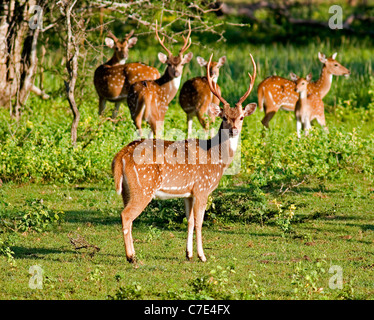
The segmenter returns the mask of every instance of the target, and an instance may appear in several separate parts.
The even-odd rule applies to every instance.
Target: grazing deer
[[[324,104],[320,96],[314,93],[307,94],[308,90],[312,76],[313,75],[309,74],[304,78],[300,78],[292,72],[291,77],[295,84],[295,92],[299,94],[299,99],[296,104],[295,109],[295,113],[297,124],[297,134],[299,139],[300,137],[301,127],[305,131],[305,135],[307,136],[311,127],[311,123],[315,118],[319,124],[327,131],[327,130],[324,112]]]
[[[189,138],[193,127],[192,126],[193,117],[196,116],[203,128],[207,131],[209,128],[209,120],[205,115],[208,111],[209,106],[211,102],[219,105],[219,99],[213,95],[209,87],[208,81],[206,76],[202,77],[197,77],[187,80],[182,87],[179,97],[179,101],[182,108],[187,113],[188,133]],[[219,62],[212,61],[210,68],[207,72],[209,72],[213,82],[217,83],[220,68],[226,61],[226,57],[222,56],[218,61]],[[207,63],[203,58],[198,56],[197,61],[201,67],[205,67]],[[210,113],[210,117],[213,123],[215,122],[215,116]],[[220,94],[220,89],[218,85],[215,86]]]
[[[195,228],[198,258],[202,261],[206,261],[202,244],[202,225],[208,197],[217,187],[224,172],[230,164],[234,157],[243,123],[243,118],[250,115],[256,110],[256,103],[251,103],[243,108],[242,104],[249,95],[253,87],[256,76],[256,65],[252,56],[250,55],[254,69],[253,76],[249,73],[250,83],[248,90],[232,108],[222,97],[208,72],[207,77],[209,86],[214,95],[223,103],[223,109],[212,102],[209,107],[211,112],[223,120],[216,136],[208,140],[196,139],[191,139],[180,141],[168,141],[153,139],[133,141],[116,154],[112,163],[112,169],[117,193],[123,195],[124,209],[121,214],[124,240],[127,260],[134,263],[135,253],[132,236],[132,223],[141,213],[152,199],[184,198],[185,204],[185,211],[188,222],[188,233],[186,251],[186,258],[191,260],[193,253],[193,233]],[[213,54],[207,64],[209,69]]]
[[[295,83],[287,79],[277,76],[270,76],[261,82],[258,87],[258,98],[259,110],[265,110],[265,116],[262,121],[262,123],[265,127],[269,127],[269,122],[280,108],[289,111],[294,111],[296,103],[298,100],[298,95],[295,91]],[[348,76],[351,72],[335,60],[337,53],[328,58],[323,54],[319,52],[318,57],[323,65],[320,77],[317,81],[311,82],[308,86],[308,94],[313,93],[317,95],[322,99],[324,98],[331,88],[332,78],[333,75],[339,76],[342,75]]]
[[[184,65],[188,63],[194,55],[190,52],[184,56],[184,52],[190,47],[191,43],[190,34],[191,36],[191,26],[189,22],[189,32],[186,39],[183,35],[184,43],[177,56],[173,56],[171,52],[164,44],[165,37],[161,40],[158,34],[157,20],[156,23],[156,36],[161,45],[167,53],[167,55],[160,52],[157,58],[164,64],[168,65],[163,75],[158,80],[147,80],[136,82],[130,87],[127,100],[131,115],[141,137],[142,135],[142,120],[146,120],[149,124],[153,134],[157,137],[160,127],[162,127],[166,112],[169,104],[176,94],[179,88]]]
[[[121,41],[109,31],[108,35],[105,39],[105,44],[114,51],[112,58],[108,61],[97,68],[94,74],[94,84],[99,97],[99,115],[102,115],[105,109],[106,103],[107,100],[115,103],[115,109],[113,110],[112,117],[116,118],[121,102],[125,100],[130,86],[133,82],[149,79],[156,79],[160,77],[159,71],[155,68],[139,63],[125,63],[128,57],[128,50],[135,45],[137,41],[137,37],[132,37],[134,32],[133,30]]]

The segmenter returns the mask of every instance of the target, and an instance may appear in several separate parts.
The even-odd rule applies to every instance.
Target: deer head
[[[219,69],[223,66],[226,61],[226,56],[221,56],[223,57],[219,58],[218,62],[212,61],[210,66],[209,71],[210,76],[214,82],[218,82],[217,81],[219,74]],[[201,67],[205,67],[208,63],[206,60],[199,56],[196,58],[198,63]]]
[[[256,103],[249,103],[243,109],[242,104],[246,99],[249,95],[253,88],[256,76],[256,65],[252,55],[250,54],[251,59],[253,66],[253,77],[249,72],[248,74],[250,78],[250,84],[248,89],[244,95],[238,101],[233,108],[230,105],[219,93],[216,86],[216,83],[213,82],[209,71],[213,54],[212,54],[207,65],[207,76],[208,82],[210,89],[215,96],[222,102],[224,108],[221,108],[215,104],[211,102],[209,110],[214,116],[222,118],[222,123],[221,125],[222,129],[227,129],[230,137],[234,137],[239,135],[241,131],[243,123],[244,117],[251,115],[256,109],[257,105]]]
[[[159,42],[164,49],[167,53],[167,56],[163,53],[159,52],[158,55],[159,60],[164,64],[167,64],[167,71],[170,77],[174,78],[178,78],[182,75],[183,67],[186,64],[192,59],[193,53],[189,53],[184,56],[184,52],[190,47],[191,43],[191,37],[190,39],[191,31],[191,26],[189,20],[189,32],[186,39],[183,35],[184,44],[180,50],[178,55],[174,56],[169,49],[165,46],[164,41],[165,41],[165,37],[161,40],[158,33],[158,25],[156,19],[156,36]]]
[[[296,74],[292,73],[290,73],[292,81],[294,81],[296,85],[295,90],[298,93],[302,92],[307,90],[307,87],[312,78],[312,74],[310,73],[304,78],[299,78]]]
[[[327,58],[326,57],[324,53],[319,52],[318,55],[319,60],[324,64],[330,74],[332,74],[336,76],[345,75],[343,76],[348,76],[350,75],[350,71],[339,63],[339,62],[335,60],[337,53],[336,51],[331,57]]]
[[[109,48],[114,49],[114,52],[113,57],[118,63],[123,64],[125,63],[128,57],[128,53],[129,49],[135,45],[137,41],[137,37],[132,37],[134,30],[132,30],[129,34],[128,33],[122,41],[120,41],[110,30],[108,33],[108,37],[105,38],[105,43]]]

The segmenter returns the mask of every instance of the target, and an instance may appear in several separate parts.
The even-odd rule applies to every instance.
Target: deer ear
[[[183,65],[188,63],[193,58],[193,54],[194,53],[190,52],[188,53],[183,57],[182,62]]]
[[[249,105],[248,103],[244,109],[244,112],[243,116],[245,117],[250,115],[253,114],[257,107],[257,103],[249,103]]]
[[[202,57],[198,56],[196,59],[198,63],[201,67],[203,67],[207,65],[207,61],[205,61]]]
[[[318,57],[321,62],[322,63],[326,63],[327,60],[325,54],[324,54],[320,52],[318,53]]]
[[[134,38],[130,38],[128,41],[128,48],[130,48],[134,46],[137,42],[138,38],[136,37],[132,37]]]
[[[312,74],[310,73],[306,76],[306,80],[309,82],[310,82],[312,78]]]
[[[224,65],[224,64],[226,61],[226,56],[222,56],[219,60],[217,66],[219,68]]]
[[[160,61],[161,62],[164,64],[165,64],[168,58],[164,53],[159,52],[158,54],[158,58]]]
[[[223,113],[222,115],[222,110],[219,106],[214,103],[210,103],[209,106],[209,113],[217,117],[222,117]]]
[[[106,37],[104,41],[105,41],[106,46],[108,46],[110,48],[114,48],[115,44],[114,40],[108,37]]]
[[[291,72],[290,75],[291,80],[293,81],[297,81],[298,80],[298,76],[295,74]]]
[[[335,52],[332,56],[332,58],[334,61],[337,55],[337,52]]]

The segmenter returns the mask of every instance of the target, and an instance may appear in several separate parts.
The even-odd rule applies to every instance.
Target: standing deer
[[[207,131],[209,128],[209,120],[205,115],[208,111],[209,106],[211,102],[219,105],[219,99],[213,95],[209,87],[208,81],[206,76],[202,77],[197,77],[187,80],[182,87],[179,97],[179,101],[182,108],[187,113],[188,133],[189,138],[193,127],[192,126],[193,117],[196,116],[203,128]],[[213,82],[217,83],[220,68],[226,61],[226,57],[222,56],[218,61],[219,62],[212,61],[210,69],[205,72],[209,72]],[[205,67],[208,63],[201,57],[197,57],[197,62],[201,67]],[[215,116],[210,113],[210,117],[213,123],[215,122]],[[215,86],[220,94],[220,89],[218,85]]]
[[[202,261],[206,261],[202,244],[202,225],[208,197],[217,187],[224,172],[230,164],[234,157],[242,127],[244,117],[251,115],[256,110],[256,103],[250,103],[243,108],[242,104],[249,95],[253,87],[256,76],[256,65],[252,56],[250,55],[254,69],[253,76],[249,75],[251,81],[248,89],[232,109],[220,94],[209,73],[207,75],[208,83],[211,91],[223,104],[223,109],[212,102],[209,107],[211,112],[223,120],[216,136],[208,140],[196,139],[191,139],[180,141],[167,141],[154,139],[133,141],[116,154],[112,163],[112,169],[117,193],[123,195],[124,209],[121,214],[126,257],[129,262],[134,262],[135,256],[132,234],[132,223],[142,212],[152,199],[184,198],[188,227],[186,254],[187,259],[192,259],[193,253],[193,233],[195,228],[198,258]],[[208,70],[212,59],[213,53],[208,63]]]
[[[126,99],[130,85],[134,82],[149,79],[156,79],[160,77],[159,71],[155,68],[139,63],[125,63],[128,57],[128,51],[137,43],[137,38],[132,36],[134,32],[133,30],[121,41],[109,31],[108,35],[105,39],[105,44],[114,51],[112,58],[108,61],[97,68],[94,74],[94,84],[99,97],[99,115],[102,115],[105,109],[106,103],[107,100],[115,103],[115,108],[113,111],[112,116],[114,119],[117,115],[121,102]]]
[[[176,94],[179,88],[184,65],[188,63],[194,55],[190,52],[184,56],[184,52],[190,47],[191,43],[190,34],[191,36],[191,26],[189,22],[189,32],[186,39],[183,35],[184,43],[177,56],[173,56],[171,52],[164,44],[165,37],[161,40],[158,34],[157,20],[156,23],[156,36],[160,44],[164,48],[168,55],[161,53],[158,54],[158,59],[164,64],[168,65],[163,75],[158,80],[148,80],[136,82],[130,87],[127,101],[131,114],[133,120],[141,137],[142,135],[142,120],[146,120],[149,124],[153,134],[157,137],[160,127],[162,127],[166,112],[169,104]]]
[[[299,97],[295,90],[295,83],[287,79],[277,76],[270,76],[261,82],[258,87],[258,98],[259,110],[265,110],[265,116],[262,121],[262,123],[265,127],[269,127],[269,122],[280,108],[289,111],[294,111],[296,103]],[[321,73],[320,77],[316,82],[311,82],[308,86],[308,94],[313,93],[317,95],[322,99],[324,98],[331,88],[332,78],[333,75],[339,76],[342,75],[348,76],[351,72],[335,60],[337,53],[328,58],[323,54],[319,52],[318,55],[319,60],[324,64]]]
[[[291,77],[295,84],[295,92],[299,94],[299,99],[296,104],[295,108],[295,112],[297,127],[297,134],[299,139],[300,137],[301,127],[305,131],[305,135],[307,136],[311,127],[311,123],[315,118],[319,124],[326,130],[327,130],[324,112],[324,104],[320,96],[314,93],[307,94],[308,90],[312,76],[313,75],[309,74],[304,78],[300,78],[292,72]]]

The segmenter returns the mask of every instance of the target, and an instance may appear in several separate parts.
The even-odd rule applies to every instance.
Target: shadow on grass
[[[78,211],[74,210],[67,210],[69,211],[64,211],[65,213],[64,221],[68,223],[86,223],[106,225],[116,225],[121,223],[120,214],[120,210],[118,210],[118,214],[111,213],[111,216],[107,213],[96,210],[80,210]]]
[[[12,246],[12,249],[17,259],[44,259],[46,255],[55,254],[75,254],[76,252],[75,250],[62,248],[41,248],[16,246]]]

